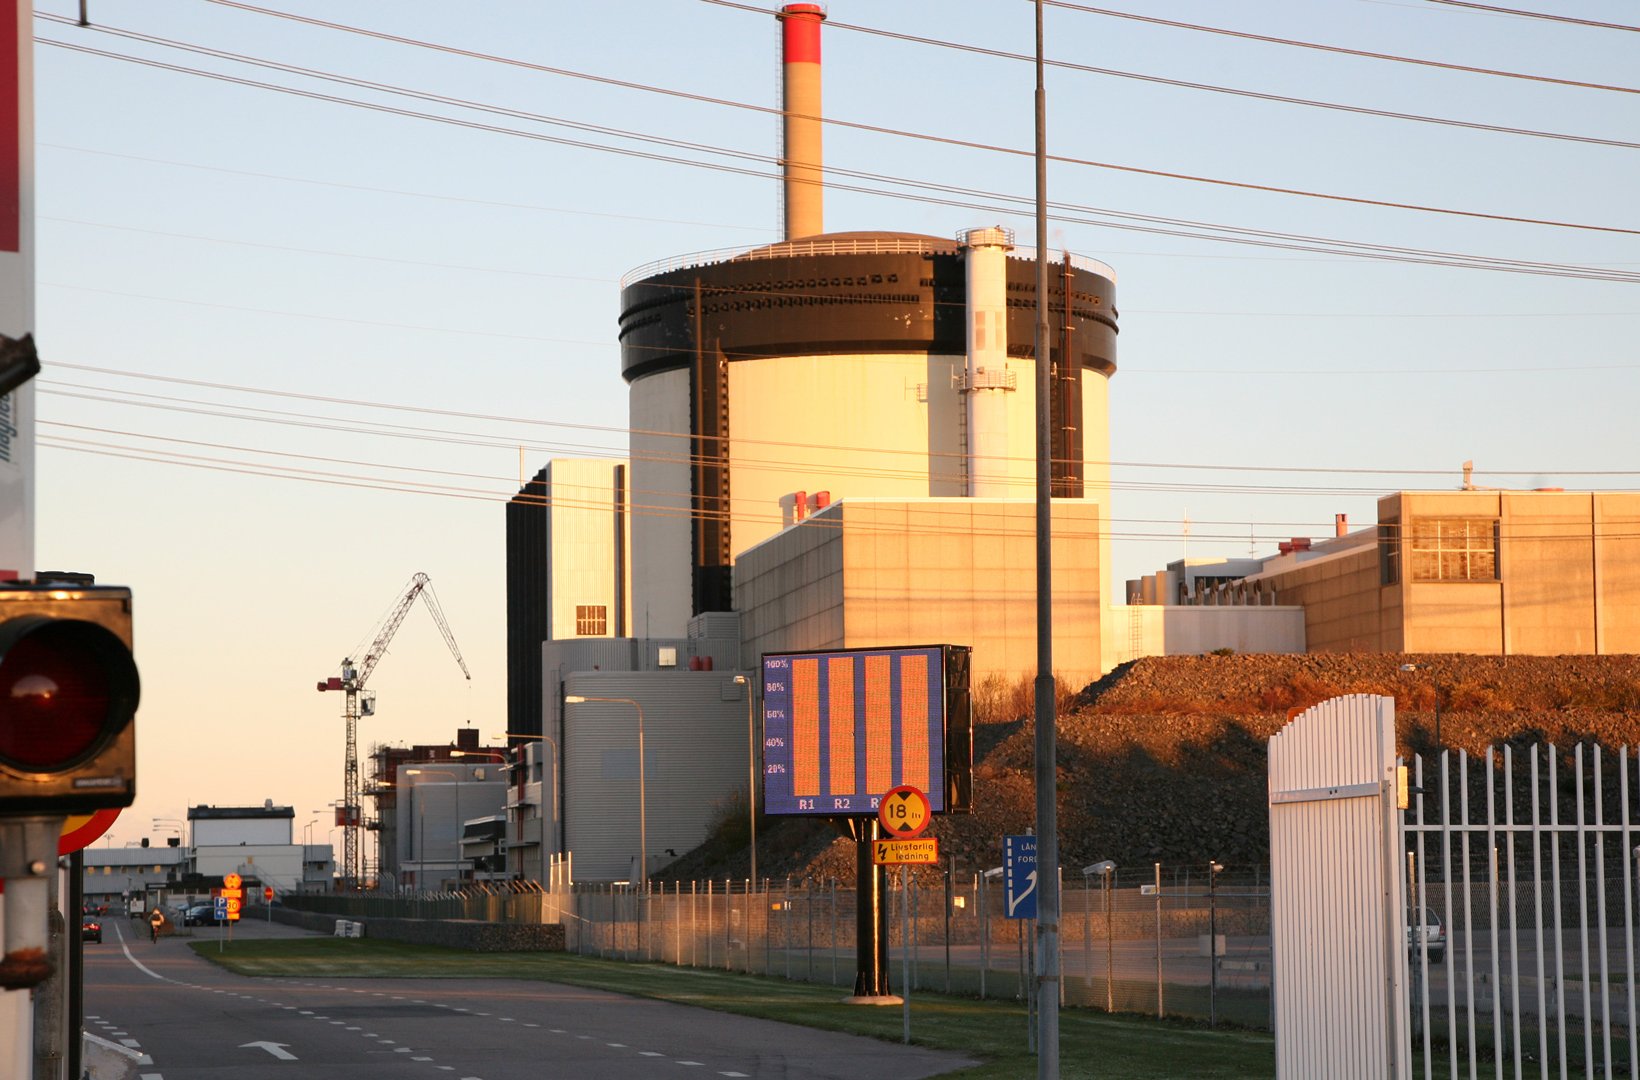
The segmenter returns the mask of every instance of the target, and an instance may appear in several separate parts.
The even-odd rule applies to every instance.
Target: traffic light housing
[[[141,688],[131,646],[131,592],[125,588],[56,581],[0,583],[0,814],[73,814],[129,806],[135,798],[135,713]]]

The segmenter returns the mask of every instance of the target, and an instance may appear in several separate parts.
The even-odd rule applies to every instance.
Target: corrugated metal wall
[[[746,685],[734,683],[734,671],[684,672],[576,672],[565,677],[566,696],[631,699],[641,705],[644,720],[647,844],[651,872],[672,861],[668,848],[680,856],[702,842],[728,796],[748,786],[748,672]],[[636,708],[625,702],[592,701],[565,705],[563,763],[565,844],[574,857],[578,881],[627,880],[640,847]]]
[[[1299,1080],[1319,1077],[1370,1080],[1408,1076],[1405,940],[1399,818],[1396,802],[1393,698],[1351,694],[1309,708],[1269,741],[1274,1020],[1278,1077]]]

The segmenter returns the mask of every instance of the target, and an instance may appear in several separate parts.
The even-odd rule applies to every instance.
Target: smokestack
[[[783,128],[785,239],[790,240],[823,233],[823,217],[820,30],[826,15],[822,6],[814,3],[792,3],[784,6],[777,17],[783,24]]]
[[[1347,514],[1341,513],[1335,514],[1335,537],[1344,538],[1348,533],[1348,521]]]

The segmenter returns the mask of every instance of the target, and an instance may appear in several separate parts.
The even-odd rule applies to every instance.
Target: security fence
[[[554,889],[528,882],[493,883],[461,890],[416,894],[309,894],[287,898],[292,907],[353,919],[396,918],[564,924],[568,950],[605,958],[737,971],[853,989],[856,967],[856,892],[835,880],[793,879],[749,882],[722,880],[652,882],[647,892],[626,885],[584,884]],[[1268,879],[1263,869],[1209,877],[1204,867],[1157,867],[1139,884],[1118,873],[1069,879],[1062,882],[1061,963],[1064,1004],[1110,1011],[1199,1018],[1257,1028],[1270,1026]],[[926,877],[887,875],[890,989],[945,992],[991,999],[1022,1000],[1033,979],[1032,921],[1006,918],[1004,892],[998,879],[944,872]],[[1210,962],[1209,939],[1218,941],[1217,967]]]

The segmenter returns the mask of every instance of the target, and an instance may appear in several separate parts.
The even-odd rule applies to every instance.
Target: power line
[[[433,51],[568,78],[780,117],[785,114],[781,109],[542,64],[270,9],[232,0],[206,0],[222,6]],[[1640,235],[1640,230],[1492,213],[1328,193],[1119,164],[1051,153],[1047,158],[1053,162],[1206,185],[1408,211],[1573,229]],[[1020,157],[1031,157],[1034,151],[827,117],[805,117],[829,126]],[[110,32],[178,47],[185,47],[168,40],[116,30]]]
[[[1480,269],[1545,276],[1630,283],[1640,281],[1640,274],[1582,266],[1497,258],[1276,232],[1117,211],[1055,201],[1055,221],[1162,235],[1287,250],[1316,252],[1400,263]],[[551,143],[765,179],[779,179],[777,173],[525,131],[305,90],[41,38],[40,43],[121,61],[390,114]],[[904,192],[824,180],[831,189],[983,211],[987,213],[1022,214],[1030,198],[834,167],[827,173],[861,178],[912,189]],[[773,163],[768,156],[690,143],[689,148],[743,160]],[[607,128],[597,129],[620,137],[678,147],[682,141]],[[589,126],[545,117],[533,117],[543,123],[561,123],[582,129]],[[1108,215],[1116,220],[1080,217],[1066,210]],[[970,200],[930,195],[928,191],[968,195]],[[495,109],[510,115],[524,115],[519,110]]]
[[[1640,95],[1640,88],[1613,85],[1472,66],[1258,34],[1090,6],[1065,0],[1043,0],[1047,6],[1142,23],[1265,43],[1319,51],[1358,58],[1371,59],[1463,73],[1497,77],[1584,89]]]
[[[1430,2],[1491,13],[1511,15],[1595,28],[1634,32],[1640,32],[1640,26],[1622,24],[1558,15],[1535,11],[1509,8],[1460,0],[1430,0]]]
[[[70,363],[53,363],[53,367],[248,394],[323,403],[537,427],[547,427],[712,442],[714,438],[675,432],[622,428],[344,398],[134,372]],[[1397,477],[1422,476],[1444,477],[1453,475],[1453,469],[1371,468],[1322,465],[1253,465],[1217,462],[1156,462],[1114,460],[1089,463],[1113,468],[1310,475],[1337,475]],[[1476,470],[1475,476],[1483,478],[1518,476],[1546,477],[1577,476],[1640,477],[1640,469],[1586,469],[1548,470],[1541,468]],[[830,452],[861,447],[768,440],[732,440],[750,446]],[[399,428],[408,432],[446,436],[477,437],[474,433],[354,420],[382,428]],[[879,447],[866,447],[871,453],[922,458],[930,456],[926,451],[905,451]],[[56,393],[63,384],[49,378],[41,380],[42,387]],[[81,388],[103,393],[129,394],[134,397],[154,397],[104,388]],[[282,412],[278,416],[314,419],[317,414]],[[600,454],[626,455],[606,447],[594,447]],[[165,396],[161,401],[212,404]],[[506,440],[493,445],[510,448],[516,446],[516,440]],[[788,460],[773,463],[788,466],[795,463]],[[893,475],[914,475],[901,469]],[[962,454],[932,455],[962,458]],[[660,460],[683,460],[678,458],[656,458]]]
[[[1492,124],[1368,107],[1255,91],[1100,67],[1061,60],[1045,60],[1046,66],[1067,70],[1276,103],[1464,129],[1632,149],[1640,148],[1640,143],[1621,140]],[[1035,62],[1035,56],[828,19],[827,26],[898,40],[1009,60]],[[700,0],[705,3],[773,17],[772,10],[730,0]]]

